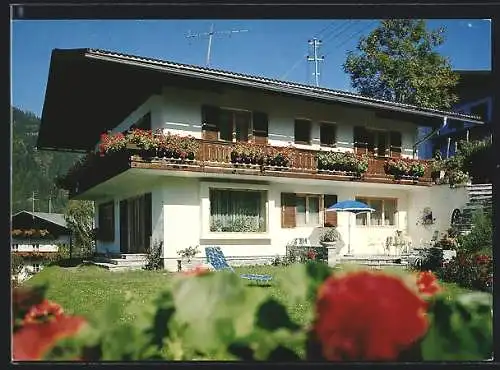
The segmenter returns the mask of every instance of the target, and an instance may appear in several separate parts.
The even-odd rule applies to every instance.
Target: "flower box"
[[[318,171],[321,172],[325,171],[334,172],[344,175],[352,174],[358,176],[366,172],[368,168],[368,158],[365,156],[357,156],[356,154],[348,152],[337,152],[329,151],[327,152],[321,152],[317,154],[318,166]]]
[[[386,174],[394,176],[394,178],[399,180],[403,179],[416,180],[424,175],[426,168],[424,164],[417,161],[412,160],[398,159],[391,159],[385,162],[384,169]]]

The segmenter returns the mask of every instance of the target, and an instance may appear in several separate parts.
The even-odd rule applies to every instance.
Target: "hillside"
[[[57,175],[65,173],[74,162],[79,158],[79,154],[36,150],[36,144],[40,121],[33,113],[22,111],[14,106],[13,111],[12,138],[12,213],[22,210],[32,210],[31,194],[35,191],[35,211],[49,212],[49,198],[51,198],[51,212],[62,212],[67,202],[66,192],[56,188],[54,180]]]

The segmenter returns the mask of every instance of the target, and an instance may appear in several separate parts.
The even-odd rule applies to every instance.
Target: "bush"
[[[469,234],[458,237],[459,248],[469,253],[476,253],[480,251],[491,256],[492,246],[492,240],[493,236],[492,231],[492,215],[490,211],[485,212],[479,212],[473,215],[473,223],[471,232]]]
[[[163,257],[162,259],[163,242],[155,242],[152,247],[146,247],[146,263],[143,269],[150,270],[158,270],[163,269]]]
[[[455,283],[465,288],[476,290],[490,291],[492,286],[493,266],[493,261],[491,257],[483,254],[474,254],[472,255],[465,251],[459,251],[456,257],[444,264],[442,268],[437,273],[440,278],[444,281]]]

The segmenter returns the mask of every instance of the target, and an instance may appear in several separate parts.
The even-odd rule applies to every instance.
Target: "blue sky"
[[[39,117],[42,111],[51,53],[53,48],[96,48],[196,65],[205,65],[208,38],[186,38],[188,32],[195,33],[207,32],[213,22],[215,31],[236,30],[247,30],[247,32],[216,36],[213,40],[210,67],[244,73],[313,84],[313,65],[307,62],[308,40],[316,36],[323,41],[319,51],[326,59],[320,63],[320,85],[324,87],[350,91],[350,79],[341,69],[348,50],[354,50],[360,36],[368,34],[379,23],[374,20],[158,20],[32,21],[21,20],[12,22],[12,103],[20,109],[32,111]],[[449,58],[454,68],[468,70],[491,69],[491,23],[487,20],[431,20],[426,23],[432,29],[442,26],[446,27],[446,41],[437,51]]]

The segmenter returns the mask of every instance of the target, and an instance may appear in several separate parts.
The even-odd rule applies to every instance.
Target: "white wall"
[[[427,191],[412,192],[409,199],[409,218],[413,221],[409,223],[409,232],[415,246],[416,245],[430,241],[434,232],[438,231],[442,233],[446,232],[450,227],[452,213],[454,209],[462,209],[468,201],[468,195],[466,187],[462,187],[450,188],[449,185],[444,184],[442,185],[435,185],[425,190]],[[421,218],[423,209],[430,206],[435,223],[431,225],[424,226],[416,222]]]
[[[35,250],[34,245],[38,245],[40,247],[36,251],[43,252],[58,252],[58,245],[69,244],[69,236],[59,237],[57,240],[38,240],[16,239],[12,239],[12,244],[11,242],[12,249],[21,252],[31,252]],[[14,245],[17,245],[17,249],[14,248]]]
[[[297,147],[319,150],[320,130],[319,122],[326,121],[337,125],[337,134],[338,146],[340,150],[351,150],[353,143],[353,125],[363,125],[383,129],[393,129],[397,127],[402,133],[403,156],[413,156],[413,144],[416,140],[417,132],[417,126],[407,122],[397,121],[375,117],[374,113],[366,109],[342,106],[331,103],[309,102],[297,98],[267,95],[261,93],[227,89],[222,93],[165,87],[160,101],[162,113],[161,126],[166,131],[183,135],[191,135],[201,139],[201,106],[205,104],[252,111],[256,110],[267,112],[269,117],[269,144],[274,145],[287,145],[294,142],[294,118],[303,118],[312,120],[312,146],[293,145]]]

